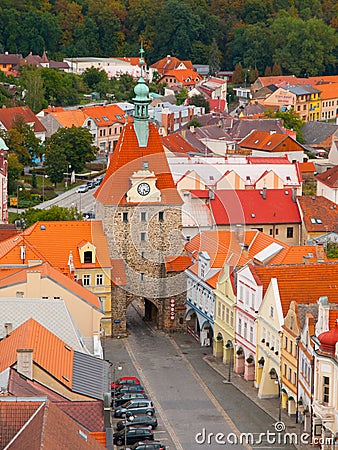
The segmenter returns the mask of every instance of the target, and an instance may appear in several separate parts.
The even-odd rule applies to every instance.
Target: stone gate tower
[[[112,337],[126,335],[126,310],[129,304],[136,299],[141,299],[145,305],[145,318],[154,321],[160,329],[167,330],[177,326],[178,315],[172,314],[172,305],[179,309],[184,305],[185,280],[182,273],[175,276],[166,272],[165,259],[182,254],[184,243],[181,234],[181,211],[182,201],[174,183],[156,125],[149,123],[148,108],[150,101],[148,87],[141,76],[134,90],[134,123],[126,123],[114,152],[110,157],[109,164],[104,180],[95,194],[97,203],[97,218],[102,220],[113,264],[112,321]],[[141,64],[143,63],[141,49]]]

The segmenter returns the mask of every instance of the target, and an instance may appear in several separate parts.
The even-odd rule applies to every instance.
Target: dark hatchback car
[[[155,429],[158,425],[157,418],[155,417],[150,416],[146,415],[138,415],[140,416],[135,415],[132,421],[127,418],[118,422],[117,422],[116,426],[117,430],[121,430],[125,428],[125,426],[129,427],[132,426],[136,426],[151,427],[151,429]]]
[[[166,449],[165,445],[159,442],[155,441],[153,442],[140,442],[135,444],[130,447],[127,447],[127,450],[166,450]]]
[[[113,440],[114,444],[120,446],[125,444],[133,444],[138,442],[142,440],[145,441],[145,440],[150,441],[154,440],[154,436],[152,431],[148,428],[141,428],[137,427],[133,428],[131,427],[126,430],[122,430],[117,432],[113,434]],[[126,438],[126,443],[125,441]]]
[[[121,395],[125,393],[144,393],[144,389],[143,386],[134,384],[136,385],[126,385],[120,386],[120,387],[115,389],[115,395],[117,396]]]
[[[120,417],[124,418],[133,415],[143,415],[145,414],[151,416],[155,415],[155,409],[151,400],[145,399],[134,399],[121,406],[115,408],[114,417]]]
[[[115,401],[115,407],[117,407],[123,405],[131,400],[137,399],[147,399],[147,397],[145,393],[123,393],[122,395],[118,396],[116,396]]]

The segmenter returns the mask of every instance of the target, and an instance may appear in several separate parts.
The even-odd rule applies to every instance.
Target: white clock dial
[[[145,196],[149,194],[150,190],[150,185],[147,183],[143,182],[139,184],[137,188],[137,192],[142,196]]]

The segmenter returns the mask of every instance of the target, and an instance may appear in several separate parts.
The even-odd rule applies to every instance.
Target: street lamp
[[[22,187],[18,185],[17,188],[17,217],[19,213],[19,190],[21,193],[23,189]]]
[[[116,363],[112,363],[113,369],[113,408],[115,412],[116,400],[116,370],[121,371],[122,371],[122,367],[118,365],[116,367]]]
[[[67,184],[68,176],[69,173],[71,168],[71,164],[67,164],[66,169],[66,175],[65,184],[65,188],[67,188]]]
[[[44,202],[44,193],[45,183],[45,179],[49,178],[48,177],[48,175],[43,175],[42,180],[42,202]]]
[[[127,428],[128,428],[126,423],[125,423],[124,432],[124,449],[126,450],[127,446]],[[127,421],[127,420],[132,422],[134,420],[134,416],[132,415],[130,415],[127,419],[127,416],[125,422],[128,422]]]
[[[233,354],[234,348],[233,343],[230,339],[227,343],[230,352],[229,355],[229,362],[228,379],[229,384],[231,381],[231,372],[232,364]]]
[[[271,369],[270,374],[271,381],[272,380],[274,380],[274,383],[278,385],[278,389],[279,407],[278,419],[279,423],[281,421],[282,405],[282,400],[281,395],[282,391],[281,384],[281,380],[278,376],[277,371],[276,373],[275,369]]]

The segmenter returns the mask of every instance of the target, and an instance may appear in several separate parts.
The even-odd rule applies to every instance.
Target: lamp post
[[[67,184],[68,176],[69,173],[71,168],[71,164],[68,164],[67,162],[66,171],[66,175],[65,184],[65,188],[67,188]]]
[[[23,188],[22,187],[18,185],[17,188],[17,217],[19,213],[19,192],[22,192]]]
[[[119,371],[122,371],[122,367],[118,365],[116,368],[116,364],[116,363],[111,364],[113,365],[113,408],[115,412],[116,400],[116,369]]]
[[[231,381],[231,374],[232,364],[233,356],[234,346],[232,341],[230,340],[228,341],[229,347],[229,352],[230,350],[229,357],[229,362],[228,379],[229,384]]]
[[[128,428],[125,422],[124,433],[124,449],[126,450],[127,446],[127,430]],[[132,415],[131,415],[127,418],[126,416],[126,422],[127,420],[132,422],[134,420],[134,416]]]
[[[270,373],[270,377],[278,386],[278,390],[279,408],[278,419],[279,423],[281,421],[282,407],[282,403],[281,392],[282,394],[281,380],[278,376],[277,372],[273,369],[271,369]]]
[[[45,184],[45,179],[49,178],[48,177],[48,175],[43,175],[42,180],[42,202],[44,202],[44,198]]]

